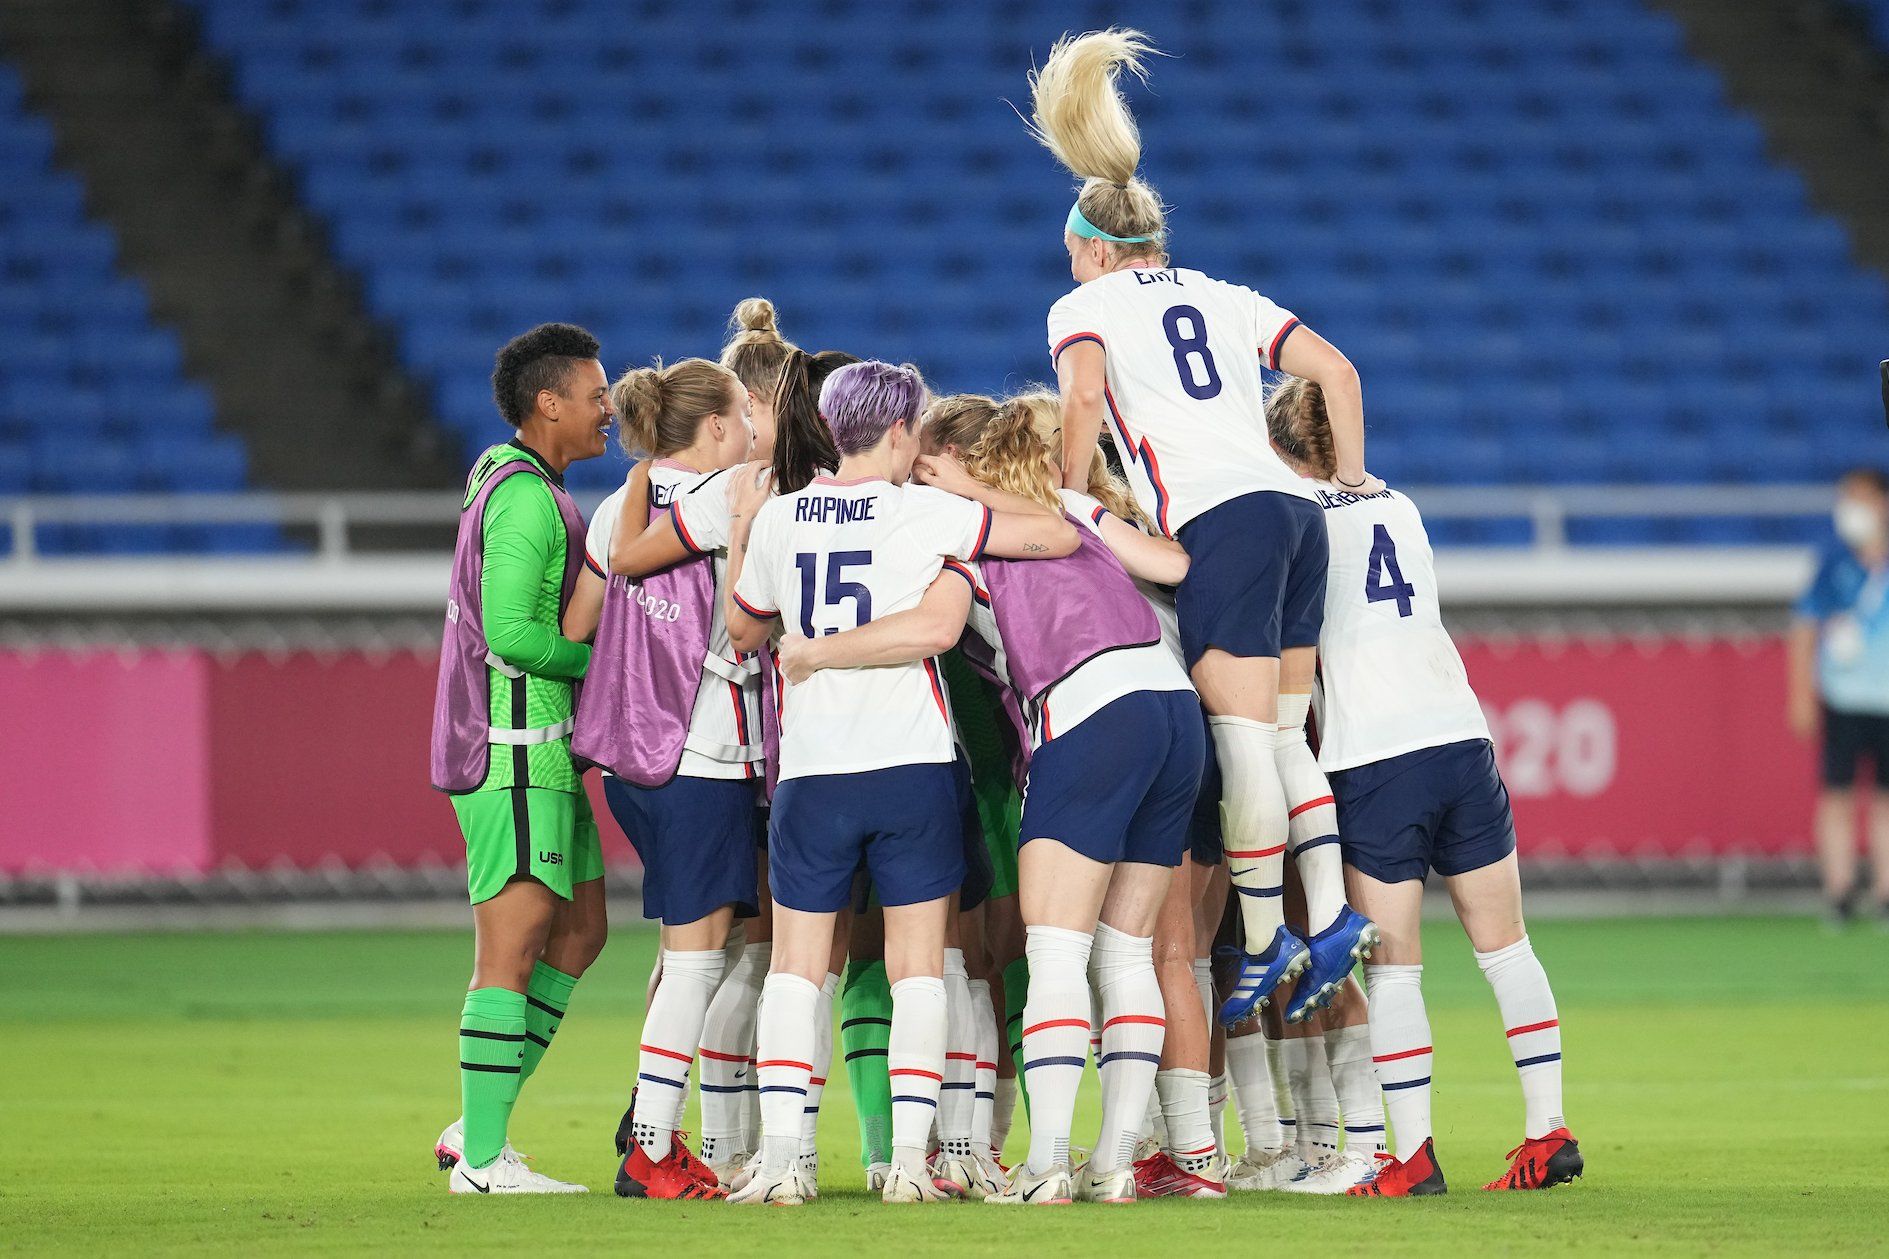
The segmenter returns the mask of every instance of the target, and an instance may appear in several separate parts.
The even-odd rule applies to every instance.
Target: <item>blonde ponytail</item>
[[[1122,27],[1058,39],[1043,67],[1030,75],[1033,103],[1032,133],[1064,166],[1084,182],[1076,205],[1095,228],[1115,236],[1153,238],[1145,242],[1109,245],[1121,257],[1160,255],[1165,238],[1164,212],[1154,188],[1135,176],[1142,155],[1139,130],[1118,85],[1123,68],[1145,82],[1147,72],[1143,57],[1159,53],[1141,32]]]
[[[966,469],[972,476],[991,486],[1035,501],[1060,513],[1063,509],[1050,446],[1038,429],[1038,420],[1042,412],[1043,395],[1021,395],[999,404],[975,442],[961,456]]]
[[[756,296],[745,299],[736,306],[729,320],[729,337],[720,356],[721,365],[734,373],[754,398],[771,405],[775,400],[775,388],[782,366],[790,352],[797,348],[779,334],[775,307],[768,299]]]
[[[735,391],[740,382],[730,370],[701,358],[688,358],[666,366],[657,358],[651,367],[628,370],[611,385],[610,397],[620,418],[619,441],[632,457],[660,457],[674,454],[693,445],[703,421],[715,414],[739,415],[741,409]]]

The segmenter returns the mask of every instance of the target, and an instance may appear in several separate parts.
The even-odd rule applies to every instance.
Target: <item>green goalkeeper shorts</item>
[[[1008,772],[988,776],[983,783],[973,779],[973,793],[993,872],[993,879],[988,899],[1015,896],[1018,891],[1018,858],[1021,800]]]
[[[604,873],[598,829],[586,793],[515,787],[452,796],[452,800],[466,842],[469,898],[474,905],[496,896],[513,878],[525,877],[537,880],[563,899],[570,900],[574,885],[601,878]]]

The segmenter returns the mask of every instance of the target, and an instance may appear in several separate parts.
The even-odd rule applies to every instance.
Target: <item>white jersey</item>
[[[1319,643],[1322,686],[1318,711],[1321,769],[1330,773],[1453,742],[1491,738],[1489,729],[1458,652],[1442,622],[1432,548],[1416,506],[1404,495],[1391,489],[1367,496],[1320,488],[1315,493],[1324,508],[1330,556],[1323,628]]]
[[[762,619],[778,615],[786,631],[808,637],[838,633],[917,605],[947,559],[975,560],[988,537],[992,514],[978,503],[923,485],[896,486],[879,479],[845,482],[823,475],[798,492],[769,499],[756,516],[735,597],[747,612]],[[955,759],[954,731],[946,690],[935,659],[889,666],[824,670],[800,684],[784,683],[780,697],[780,778],[852,773],[909,764],[948,763]]]
[[[1089,341],[1102,346],[1106,356],[1105,419],[1113,432],[1131,488],[1149,518],[1170,538],[1191,519],[1226,501],[1259,490],[1310,496],[1303,484],[1271,448],[1264,418],[1262,366],[1277,368],[1280,349],[1299,320],[1252,289],[1220,281],[1192,269],[1131,267],[1093,279],[1057,301],[1047,317],[1052,361],[1073,345]]]
[[[729,639],[720,597],[726,581],[726,488],[731,478],[723,472],[704,474],[660,462],[651,465],[649,492],[652,504],[660,509],[687,498],[718,505],[722,520],[717,534],[697,518],[710,512],[698,507],[687,528],[699,538],[721,539],[697,548],[685,534],[684,541],[699,553],[711,553],[715,592],[707,649],[712,658],[706,662],[694,702],[688,734],[677,773],[698,778],[760,778],[762,769],[759,674],[754,658],[739,659]],[[622,487],[603,500],[591,518],[586,541],[586,564],[599,575],[608,578],[609,552],[627,490]]]

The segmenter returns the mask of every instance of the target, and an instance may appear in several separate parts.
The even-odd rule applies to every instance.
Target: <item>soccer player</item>
[[[726,551],[679,531],[696,556],[638,583],[605,580],[628,486],[607,497],[592,521],[585,573],[566,619],[567,633],[597,629],[591,675],[578,712],[577,752],[613,771],[603,783],[612,812],[644,864],[644,916],[661,921],[661,968],[644,1023],[632,1119],[615,1185],[619,1197],[700,1198],[723,1193],[715,1174],[688,1152],[677,1132],[707,1013],[727,966],[724,951],[734,918],[756,913],[756,785],[761,773],[758,667],[732,650],[719,610]],[[626,450],[649,461],[649,499],[659,512],[680,496],[723,482],[751,451],[748,392],[734,373],[705,359],[629,371],[612,387]]]
[[[924,1158],[944,1070],[945,1000],[943,955],[948,904],[965,876],[950,714],[931,656],[955,643],[962,622],[927,650],[883,667],[828,671],[798,683],[780,677],[780,761],[769,839],[775,931],[771,969],[764,988],[757,1053],[762,1105],[762,1166],[731,1202],[796,1204],[806,1197],[796,1169],[804,1100],[814,1072],[817,1003],[833,947],[836,915],[849,904],[854,872],[863,859],[884,909],[892,1009],[887,1065],[893,1084],[893,1167],[881,1197],[889,1203],[940,1200]],[[736,649],[757,650],[778,620],[806,637],[848,629],[917,605],[948,559],[971,560],[982,554],[1052,555],[1072,548],[1074,529],[1046,513],[999,511],[906,481],[919,448],[915,431],[926,395],[916,369],[869,361],[838,369],[822,385],[819,404],[840,460],[836,470],[769,501],[762,481],[743,477],[732,500],[730,591],[725,613]]]
[[[468,477],[456,546],[436,697],[431,759],[432,784],[450,795],[466,842],[469,890],[475,926],[475,961],[458,1033],[462,1116],[435,1144],[452,1193],[581,1193],[586,1189],[529,1170],[507,1141],[509,1117],[522,1086],[541,1062],[569,1006],[575,983],[604,947],[606,928],[599,835],[570,752],[575,681],[585,675],[591,650],[558,632],[582,563],[584,521],[562,483],[567,466],[605,451],[614,412],[594,336],[571,324],[545,324],[510,341],[498,354],[492,381],[497,407],[516,437],[481,454]]]
[[[1179,539],[1192,563],[1176,594],[1180,633],[1188,666],[1211,721],[1223,787],[1225,852],[1245,924],[1243,974],[1219,1016],[1233,1024],[1267,1001],[1280,983],[1308,969],[1287,1016],[1297,1022],[1322,1005],[1376,940],[1371,923],[1345,905],[1342,865],[1335,845],[1293,848],[1288,813],[1330,793],[1293,800],[1287,791],[1308,777],[1307,760],[1278,730],[1310,693],[1325,577],[1326,541],[1318,505],[1269,447],[1261,430],[1263,365],[1323,382],[1331,396],[1340,480],[1355,490],[1374,486],[1364,469],[1361,389],[1355,369],[1341,353],[1263,295],[1166,262],[1164,213],[1155,190],[1136,176],[1141,140],[1116,82],[1123,66],[1140,76],[1149,44],[1138,32],[1113,29],[1060,40],[1033,82],[1036,136],[1084,184],[1066,219],[1064,239],[1077,289],[1055,302],[1047,323],[1063,404],[1064,484],[1081,488],[1104,420],[1111,428],[1135,496],[1161,535]],[[1284,925],[1280,905],[1284,856],[1291,849],[1307,889],[1313,933],[1308,945]]]
[[[1432,1041],[1422,996],[1419,924],[1424,879],[1432,868],[1440,873],[1499,1007],[1524,1098],[1524,1135],[1507,1172],[1485,1187],[1494,1190],[1547,1188],[1581,1175],[1584,1159],[1563,1118],[1561,1037],[1554,997],[1524,928],[1513,819],[1484,716],[1440,615],[1431,547],[1417,509],[1405,495],[1385,488],[1362,494],[1323,486],[1316,491],[1331,535],[1331,564],[1320,649],[1323,662],[1320,759],[1336,798],[1349,894],[1382,928],[1381,952],[1366,966],[1371,1051],[1397,1147],[1372,1180],[1347,1190],[1357,1196],[1403,1196],[1446,1192],[1432,1142],[1430,1099]],[[1267,417],[1272,440],[1297,470],[1328,483],[1337,464],[1326,395],[1314,381],[1288,380],[1269,399]]]

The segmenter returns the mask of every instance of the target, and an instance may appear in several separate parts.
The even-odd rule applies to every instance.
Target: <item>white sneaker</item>
[[[1321,1195],[1341,1195],[1354,1186],[1370,1182],[1376,1175],[1376,1160],[1346,1151],[1322,1160],[1313,1171],[1285,1186],[1287,1192]]]
[[[1105,1172],[1096,1172],[1091,1165],[1076,1179],[1074,1196],[1078,1201],[1118,1204],[1132,1202],[1138,1199],[1132,1165]]]
[[[727,1201],[740,1205],[798,1206],[804,1203],[806,1198],[797,1170],[791,1167],[782,1175],[774,1176],[766,1172],[764,1168],[757,1166],[748,1171],[747,1178],[739,1191],[731,1193]]]
[[[744,1189],[761,1168],[763,1160],[760,1152],[756,1151],[746,1157],[745,1161],[732,1171],[730,1177],[724,1178],[717,1172],[718,1178],[731,1193]]]
[[[930,1175],[916,1176],[895,1164],[881,1192],[882,1202],[888,1204],[902,1204],[947,1201],[956,1196],[945,1187],[958,1188],[953,1182],[935,1180]]]
[[[873,1163],[866,1170],[866,1186],[869,1191],[877,1192],[883,1190],[892,1173],[892,1165],[888,1163]]]
[[[1073,1190],[1070,1172],[1066,1165],[1057,1164],[1042,1174],[1031,1173],[1025,1164],[1020,1164],[1012,1173],[1009,1181],[1000,1192],[989,1196],[984,1200],[986,1204],[1043,1206],[1048,1205],[1067,1205],[1073,1201]]]
[[[803,1152],[797,1156],[796,1173],[799,1179],[803,1196],[809,1200],[815,1199],[819,1196],[818,1185],[818,1152]]]
[[[749,1161],[755,1156],[750,1152],[740,1152],[725,1160],[709,1164],[710,1169],[716,1176],[719,1183],[725,1188],[734,1188],[733,1182],[739,1173],[748,1167]]]
[[[586,1186],[558,1181],[529,1169],[514,1155],[502,1155],[486,1168],[471,1169],[463,1159],[454,1165],[449,1182],[449,1192],[456,1194],[584,1194],[589,1192]]]
[[[951,1155],[942,1157],[933,1171],[936,1177],[954,1184],[962,1196],[977,1200],[981,1200],[1002,1190],[1002,1177],[993,1168],[974,1155]]]
[[[464,1138],[463,1117],[454,1121],[439,1135],[434,1153],[440,1171],[448,1171],[463,1158]],[[528,1161],[527,1156],[519,1155],[507,1140],[501,1152],[501,1156]]]
[[[1308,1172],[1308,1166],[1291,1146],[1273,1150],[1248,1150],[1233,1167],[1225,1183],[1230,1190],[1249,1191],[1274,1191],[1282,1189],[1296,1178]]]

